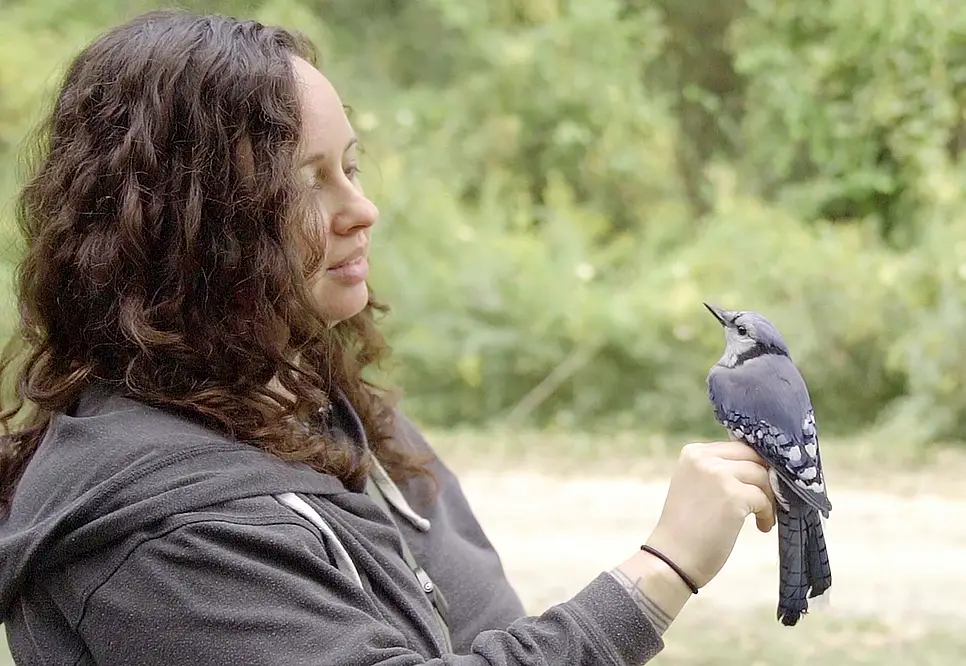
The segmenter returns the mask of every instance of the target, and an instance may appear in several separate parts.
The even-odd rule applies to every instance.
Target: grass
[[[665,635],[666,650],[650,663],[655,666],[813,666],[818,663],[839,666],[908,666],[950,666],[961,664],[966,653],[966,635],[950,627],[894,626],[873,620],[840,618],[830,614],[812,613],[792,629],[776,623],[771,610],[714,615],[691,613],[686,610]]]

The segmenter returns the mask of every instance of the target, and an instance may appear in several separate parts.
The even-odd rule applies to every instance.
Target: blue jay
[[[704,303],[724,329],[725,349],[720,359],[711,368],[707,376],[708,393],[717,421],[727,429],[731,438],[749,444],[768,464],[770,484],[775,494],[779,545],[779,598],[776,617],[786,626],[793,626],[808,609],[808,599],[823,596],[831,587],[831,573],[821,517],[828,517],[831,507],[825,488],[815,417],[806,384],[791,358],[787,345],[774,325],[762,315],[747,311],[729,311]]]

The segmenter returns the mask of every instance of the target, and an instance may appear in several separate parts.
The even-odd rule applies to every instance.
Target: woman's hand
[[[748,445],[733,441],[685,445],[671,480],[663,511],[655,528],[646,543],[666,556],[687,574],[698,588],[703,587],[718,573],[730,555],[746,517],[752,513],[756,514],[758,529],[769,532],[775,524],[774,498],[764,461]],[[623,586],[660,633],[664,632],[691,595],[691,590],[676,572],[659,558],[645,551],[640,551],[610,572]]]
[[[774,498],[764,460],[748,446],[740,442],[730,441],[701,444],[688,444],[683,449],[671,481],[662,514],[647,543],[665,555],[691,577],[697,587],[705,586],[720,570],[728,559],[747,516],[754,512],[759,530],[769,532],[775,524]]]

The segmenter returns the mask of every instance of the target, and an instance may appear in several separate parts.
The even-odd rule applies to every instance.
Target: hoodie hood
[[[218,503],[261,495],[287,492],[326,495],[350,492],[336,477],[321,474],[304,464],[287,462],[250,445],[226,438],[187,418],[93,388],[83,396],[74,412],[54,415],[44,438],[20,481],[7,518],[0,523],[0,620],[5,619],[10,605],[26,580],[105,546],[176,513],[193,511]]]

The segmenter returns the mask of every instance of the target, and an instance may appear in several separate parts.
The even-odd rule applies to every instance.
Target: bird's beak
[[[722,326],[726,325],[725,311],[718,307],[704,302],[703,304],[711,313],[718,321]]]

